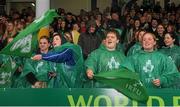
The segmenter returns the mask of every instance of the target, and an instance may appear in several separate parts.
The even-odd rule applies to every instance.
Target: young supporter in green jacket
[[[174,63],[168,57],[161,53],[156,50],[155,51],[156,40],[155,35],[147,32],[147,33],[144,34],[142,38],[142,44],[143,50],[127,58],[127,59],[122,65],[131,70],[138,73],[142,82],[143,82],[146,87],[153,88],[172,88],[173,86],[180,77],[179,73]]]
[[[53,87],[56,88],[80,88],[82,87],[83,73],[84,68],[83,64],[84,64],[83,60],[82,51],[80,47],[71,43],[66,43],[62,45],[61,44],[61,37],[59,34],[55,34],[53,38],[53,42],[52,44],[54,48],[52,50],[45,54],[38,54],[32,57],[33,60],[43,60],[50,61],[52,71],[56,71],[55,72],[56,77],[54,78]]]
[[[51,83],[50,85],[50,81],[49,78],[54,78],[52,75],[51,77],[49,73],[53,73],[53,71],[51,69],[50,62],[42,60],[36,61],[35,61],[31,59],[27,59],[22,73],[22,77],[25,77],[24,83],[24,87],[27,88],[51,88],[53,87]],[[39,41],[39,49],[37,53],[45,54],[46,53],[49,51],[50,44],[49,39],[47,36],[42,36]]]
[[[175,64],[179,71],[180,71],[180,47],[178,46],[176,45],[178,45],[178,41],[176,36],[172,33],[166,33],[164,39],[164,40],[166,47],[164,47],[159,51],[161,52],[169,57]]]
[[[122,62],[125,58],[124,54],[121,52],[116,50],[117,43],[119,42],[119,37],[118,39],[117,33],[114,29],[110,30],[107,33],[106,40],[105,38],[104,44],[103,44],[97,49],[90,54],[85,62],[85,65],[87,69],[86,72],[87,76],[90,80],[85,84],[85,87],[108,87],[105,85],[95,81],[93,78],[94,74],[96,74],[100,72],[110,72],[112,70],[119,69],[121,65]]]
[[[176,66],[180,73],[180,47],[178,46],[179,42],[178,44],[178,39],[176,35],[172,33],[166,33],[164,39],[164,40],[166,47],[164,47],[159,51],[166,55],[174,62]],[[180,89],[180,84],[178,80],[177,82],[174,86],[174,88],[176,88]]]

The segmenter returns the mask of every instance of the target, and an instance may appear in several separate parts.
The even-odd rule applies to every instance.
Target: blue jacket
[[[68,65],[72,66],[76,64],[73,56],[73,50],[71,49],[67,49],[67,48],[59,52],[49,52],[46,54],[42,54],[42,59],[48,61],[59,63],[64,63]]]

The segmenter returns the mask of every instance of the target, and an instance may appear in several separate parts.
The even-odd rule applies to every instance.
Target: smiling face
[[[48,52],[48,51],[50,44],[48,40],[46,39],[48,38],[41,38],[39,41],[39,46],[41,53],[43,53]]]
[[[156,44],[156,41],[154,35],[150,33],[145,33],[143,37],[142,38],[142,45],[144,49],[144,50],[149,52],[153,51]]]
[[[168,32],[166,35],[165,33],[164,41],[165,45],[169,47],[173,45],[174,45],[175,39],[174,40]]]
[[[164,33],[165,30],[163,25],[159,24],[157,27],[157,31],[160,36]]]
[[[115,50],[116,49],[116,45],[119,41],[115,32],[109,32],[106,37],[105,41],[105,45],[108,50]]]
[[[53,43],[52,41],[53,47],[55,47],[62,45],[61,44],[61,39],[59,35],[55,35],[53,39]]]

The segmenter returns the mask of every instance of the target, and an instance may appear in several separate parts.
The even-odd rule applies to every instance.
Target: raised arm
[[[34,60],[41,60],[42,59],[48,61],[59,63],[66,63],[68,65],[75,65],[75,61],[73,56],[73,52],[72,49],[69,49],[67,48],[63,50],[58,52],[49,52],[46,54],[42,54],[36,55],[31,58]]]

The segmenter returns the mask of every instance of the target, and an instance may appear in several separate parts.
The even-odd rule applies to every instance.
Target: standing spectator
[[[118,33],[114,30],[109,30],[111,31],[108,31],[106,36],[105,43],[99,47],[99,48],[94,51],[89,55],[87,61],[86,59],[85,65],[87,68],[86,72],[87,76],[89,79],[93,79],[94,74],[98,74],[100,72],[110,72],[112,70],[119,69],[121,65],[121,64],[125,58],[124,54],[121,52],[116,50],[116,47],[119,41]],[[100,83],[95,81],[96,80],[90,80],[89,83],[86,84],[88,88],[89,87],[106,87],[106,85]]]
[[[8,37],[9,38],[13,38],[17,35],[17,31],[15,25],[13,21],[8,21],[7,25],[6,26],[6,30],[3,36],[3,40],[2,38],[4,46],[8,45],[7,44]]]
[[[28,15],[26,19],[26,26],[27,26],[33,22],[34,20],[34,16],[30,15]]]
[[[169,17],[169,21],[170,23],[175,24],[176,22],[176,18],[175,14],[173,14],[171,13]]]
[[[74,25],[73,23],[73,28],[71,32],[72,33],[73,43],[76,44],[78,43],[78,41],[80,34],[79,32],[80,28],[78,24],[76,22]]]
[[[67,42],[73,43],[72,33],[70,32],[65,32],[64,34],[64,38],[65,38]]]
[[[81,21],[80,24],[80,33],[85,33],[86,31],[86,22],[85,21]]]
[[[25,21],[21,20],[17,20],[17,23],[16,28],[18,33],[24,29],[25,27]]]
[[[75,88],[79,87],[80,88],[82,87],[83,71],[83,59],[82,52],[80,46],[72,44],[73,43],[66,43],[62,45],[61,38],[62,37],[58,34],[55,34],[53,38],[53,44],[52,42],[53,48],[53,49],[47,53],[45,54],[38,54],[32,57],[33,60],[44,60],[53,62],[51,64],[50,62],[52,69],[51,67],[51,71],[54,71],[55,73],[56,78],[54,78],[53,85],[54,88]]]
[[[155,34],[158,24],[158,20],[154,18],[153,18],[149,27],[149,28],[146,29],[147,31],[152,33]]]
[[[62,19],[61,23],[58,23],[57,28],[57,32],[62,35],[64,35],[64,34],[67,30],[67,26],[65,21],[63,20]]]
[[[159,24],[157,27],[156,33],[157,43],[157,48],[160,49],[164,46],[165,46],[164,41],[164,37],[165,29],[163,24]]]
[[[111,20],[108,21],[107,28],[122,28],[122,22],[121,24],[118,12],[113,12],[111,15]]]
[[[87,31],[86,33],[82,33],[79,38],[78,44],[81,46],[83,52],[83,56],[85,60],[91,52],[99,47],[102,41],[98,35],[97,36],[96,29],[97,31],[96,26],[97,28],[95,21],[91,20],[90,22],[89,20],[87,27]]]
[[[180,71],[180,47],[178,47],[178,43],[177,36],[173,33],[166,33],[165,36],[164,40],[166,47],[164,47],[159,51],[161,52],[168,56],[175,64],[179,71]]]
[[[128,42],[127,40],[128,44],[134,40],[135,38],[134,37],[134,33],[135,31],[140,29],[140,20],[138,19],[136,19],[133,26],[129,31],[129,34],[127,34],[127,38]]]
[[[149,26],[147,22],[145,21],[147,20],[145,16],[141,16],[143,17],[140,17],[140,28],[143,29],[147,29]]]
[[[126,63],[125,61],[122,65],[126,67],[132,71],[138,73],[140,77],[140,79],[146,87],[153,88],[172,88],[177,78],[177,81],[180,77],[179,73],[174,63],[166,56],[155,50],[156,40],[155,35],[151,33],[145,33],[142,38],[142,44],[143,50],[142,50],[136,54],[133,55],[127,58]]]
[[[75,22],[75,20],[73,18],[72,13],[68,12],[66,15],[66,20],[65,20],[67,27],[67,29],[68,31],[72,29],[72,27]]]
[[[67,28],[66,21],[64,20],[62,20],[61,23],[58,23],[57,28],[57,32],[61,35],[62,43],[63,44],[67,42],[65,38],[64,37],[64,33],[67,32]]]
[[[50,73],[52,74],[53,72],[51,71],[49,62],[42,60],[38,61],[34,61],[30,59],[27,59],[23,70],[22,77],[25,77],[24,84],[23,82],[24,88],[45,88],[49,87],[49,88],[51,87],[52,88],[49,83],[49,78],[55,78],[55,75],[54,76],[54,77],[53,77],[47,74]],[[35,54],[46,54],[49,50],[50,45],[49,38],[46,36],[42,36],[39,40],[39,51]]]

